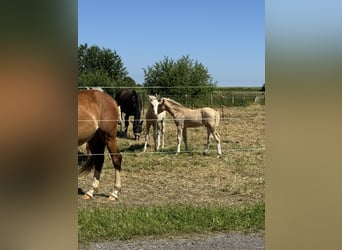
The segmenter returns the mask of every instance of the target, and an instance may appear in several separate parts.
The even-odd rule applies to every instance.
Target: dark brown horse
[[[141,98],[135,90],[133,90],[123,89],[116,93],[115,98],[116,99],[117,103],[121,108],[121,112],[125,113],[125,136],[127,136],[127,132],[129,124],[129,116],[134,116],[133,127],[133,131],[135,138],[135,140],[139,140],[141,132],[142,132],[142,125],[143,121],[140,121],[142,109],[142,102]],[[120,128],[120,133],[121,131],[121,126]]]
[[[91,153],[86,162],[81,168],[80,173],[89,172],[94,168],[95,168],[92,187],[84,196],[85,200],[93,197],[94,193],[98,189],[100,176],[104,161],[104,152],[106,146],[110,154],[115,171],[115,174],[113,192],[110,193],[109,198],[111,200],[117,199],[121,186],[120,174],[122,157],[118,149],[116,137],[117,129],[117,125],[119,118],[119,112],[118,107],[114,99],[105,93],[95,90],[85,90],[78,93],[78,146],[88,142],[88,147]]]

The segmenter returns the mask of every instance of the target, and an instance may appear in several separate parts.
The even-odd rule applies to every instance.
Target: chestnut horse
[[[122,157],[118,148],[116,136],[117,132],[117,125],[119,118],[119,112],[118,107],[114,99],[105,93],[95,90],[84,90],[78,92],[78,146],[88,142],[88,147],[91,153],[87,160],[80,170],[80,173],[89,172],[95,167],[92,188],[82,197],[86,199],[93,198],[94,193],[98,190],[101,171],[104,163],[104,156],[105,146],[108,149],[115,171],[114,185],[113,190],[110,194],[108,199],[113,201],[118,198],[118,194],[121,188],[121,181],[120,177]]]

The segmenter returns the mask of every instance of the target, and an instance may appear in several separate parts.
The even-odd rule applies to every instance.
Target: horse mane
[[[178,102],[172,99],[168,98],[163,98],[166,100],[177,106],[184,108],[185,106]]]
[[[172,99],[168,98],[162,98],[169,103],[170,108],[172,108],[176,113],[181,112],[182,112],[186,109],[189,109],[185,107],[185,106],[178,102]]]

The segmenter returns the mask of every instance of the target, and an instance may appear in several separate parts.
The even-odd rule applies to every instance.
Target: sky
[[[265,81],[265,7],[264,0],[115,0],[78,0],[78,44],[96,45],[116,52],[121,58],[129,76],[133,78],[137,84],[142,84],[144,80],[144,73],[143,69],[162,61],[166,57],[177,60],[186,54],[193,60],[203,64],[218,86],[240,87],[238,86],[255,87],[262,86]]]

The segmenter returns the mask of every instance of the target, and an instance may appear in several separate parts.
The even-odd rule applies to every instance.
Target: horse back
[[[121,108],[121,111],[128,115],[139,115],[139,117],[142,110],[142,101],[140,97],[136,91],[134,90],[128,90],[124,89],[116,93],[115,98],[116,101]]]
[[[116,131],[116,127],[119,115],[119,110],[117,105],[115,101],[112,97],[105,93],[99,91],[93,90],[85,90],[79,92],[78,97],[78,112],[79,110],[78,119],[81,120],[86,120],[91,123],[96,123],[96,126],[92,126],[99,128],[107,133],[112,133],[112,131]]]

